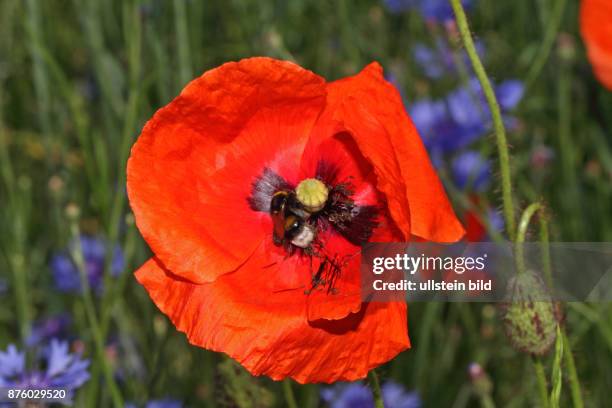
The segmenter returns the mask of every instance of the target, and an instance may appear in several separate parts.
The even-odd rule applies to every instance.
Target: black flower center
[[[269,213],[273,221],[272,239],[275,245],[283,246],[290,255],[302,249],[307,254],[312,254],[324,244],[319,238],[321,232],[332,229],[354,245],[361,245],[368,242],[377,223],[378,211],[377,207],[372,205],[357,205],[353,199],[354,190],[350,180],[337,180],[338,171],[335,167],[325,162],[320,162],[314,179],[307,179],[298,186],[298,190],[281,176],[267,168],[253,181],[251,194],[248,200],[251,210]],[[304,199],[303,190],[309,190],[312,194]],[[314,201],[308,199],[312,196],[316,197]]]

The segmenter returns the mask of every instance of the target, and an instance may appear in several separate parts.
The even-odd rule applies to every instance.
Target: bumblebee
[[[273,241],[275,245],[280,246],[287,242],[301,248],[308,248],[316,237],[316,229],[309,223],[310,213],[304,209],[303,205],[298,200],[294,191],[282,190],[275,193],[272,197],[270,204],[270,212],[273,223]]]

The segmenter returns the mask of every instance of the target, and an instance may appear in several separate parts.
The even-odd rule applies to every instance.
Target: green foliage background
[[[265,379],[253,379],[219,355],[190,346],[157,310],[131,274],[149,255],[134,225],[125,196],[125,165],[131,146],[147,118],[173,98],[191,78],[226,61],[261,55],[293,60],[331,80],[353,74],[374,59],[397,78],[408,103],[426,95],[442,95],[454,85],[451,79],[429,82],[412,62],[411,51],[416,41],[433,44],[437,36],[445,36],[443,28],[431,29],[418,13],[390,14],[380,2],[360,0],[259,1],[255,0],[164,1],[108,0],[0,0],[0,277],[9,281],[10,292],[0,296],[0,350],[24,337],[31,321],[66,310],[74,317],[74,329],[92,363],[93,378],[78,393],[76,406],[111,406],[112,397],[103,374],[103,360],[123,373],[118,385],[122,400],[142,403],[155,397],[172,396],[191,406],[285,406],[282,385]],[[493,79],[518,78],[528,81],[527,93],[516,113],[523,126],[509,135],[516,197],[520,205],[542,198],[550,208],[553,241],[612,241],[612,95],[594,80],[577,29],[578,2],[561,0],[480,0],[469,15],[474,35],[487,45],[485,66]],[[409,306],[409,324],[413,348],[381,368],[382,379],[392,378],[421,393],[425,406],[469,407],[479,403],[478,391],[467,375],[468,364],[477,361],[484,367],[492,383],[491,397],[500,406],[517,407],[537,405],[536,380],[530,357],[515,351],[503,334],[496,309],[492,305],[423,303]],[[91,327],[86,298],[54,292],[48,266],[49,253],[65,246],[77,228],[120,243],[127,256],[126,272],[117,281],[110,281],[105,297],[90,299],[100,327]],[[566,324],[587,406],[606,406],[612,379],[612,307],[606,304],[570,304],[565,306]],[[529,162],[532,149],[540,143],[553,147],[556,157],[547,171],[535,171]],[[319,407],[319,385],[293,386],[299,406]],[[441,173],[460,215],[467,209],[467,195],[453,187],[446,172]],[[112,343],[104,359],[95,353],[96,339]],[[481,151],[494,157],[493,138],[485,138],[480,145]],[[572,406],[566,383],[561,393],[561,406]],[[496,206],[500,199],[496,190],[481,199]],[[553,355],[544,358],[546,376],[551,380]]]

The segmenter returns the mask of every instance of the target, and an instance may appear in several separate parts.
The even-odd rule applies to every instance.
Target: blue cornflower
[[[472,138],[480,136],[490,130],[492,126],[491,115],[483,92],[480,83],[476,78],[472,78],[468,84],[459,88],[448,95],[446,99],[450,114],[453,120]],[[494,89],[497,98],[503,113],[511,110],[516,107],[523,95],[524,91],[524,87],[522,82],[518,80],[507,80],[498,85]]]
[[[454,19],[454,13],[448,0],[420,0],[420,9],[421,13],[426,20],[441,22],[449,21]],[[469,9],[472,5],[472,0],[462,0],[461,2],[465,9]]]
[[[465,50],[461,49],[456,57],[452,48],[444,38],[437,38],[434,47],[431,47],[422,43],[416,43],[412,49],[412,55],[416,63],[426,76],[431,79],[438,79],[449,74],[456,75],[459,71],[456,58],[461,58],[465,67],[470,67],[470,61]],[[480,41],[476,41],[475,45],[477,52],[481,58],[484,56],[485,50],[484,44]]]
[[[41,354],[36,368],[30,371],[26,369],[25,352],[19,352],[14,345],[9,345],[5,352],[0,351],[0,387],[9,388],[35,388],[44,389],[53,388],[66,390],[66,399],[62,402],[70,404],[74,396],[74,392],[90,378],[88,370],[89,360],[81,359],[80,354],[70,353],[67,342],[63,342],[53,338],[49,345]]]
[[[462,130],[460,126],[454,121],[444,100],[434,100],[426,98],[417,101],[410,106],[408,110],[413,121],[424,143],[432,155],[455,150],[453,144],[458,144],[457,141],[463,139]]]
[[[390,408],[419,408],[422,404],[420,397],[417,392],[413,391],[411,392],[407,391],[404,387],[397,383],[392,381],[387,381],[382,387],[381,391],[385,405]]]
[[[483,157],[479,152],[473,151],[465,151],[454,158],[451,164],[452,175],[456,185],[461,189],[469,187],[475,191],[481,192],[486,190],[490,183],[491,175],[491,162]]]
[[[431,155],[439,153],[451,153],[465,147],[491,130],[492,126],[490,112],[481,87],[477,79],[472,79],[469,83],[454,90],[441,100],[422,99],[413,104],[409,109],[410,114]],[[507,80],[494,88],[503,113],[508,112],[516,106],[522,97],[524,90],[524,85],[519,80]],[[507,116],[506,120],[511,126],[512,120]]]
[[[150,401],[146,404],[146,408],[181,408],[183,404],[179,401],[167,398],[163,399]]]
[[[85,235],[80,235],[80,242],[89,284],[92,289],[98,293],[102,291],[105,257],[106,259],[107,244],[101,239],[96,237]],[[70,252],[75,249],[76,242],[74,241],[69,244],[70,250],[57,253],[52,257],[50,264],[52,271],[56,288],[63,292],[81,292],[81,285],[79,272]],[[111,272],[113,276],[117,276],[123,271],[124,265],[124,256],[119,246],[113,247],[113,254],[111,262]]]
[[[71,317],[67,314],[64,313],[46,318],[40,320],[34,323],[30,335],[26,340],[26,346],[31,347],[46,342],[54,338],[65,338],[72,321]]]
[[[418,10],[424,18],[429,21],[442,22],[442,23],[454,19],[454,14],[452,8],[447,0],[384,0],[384,4],[389,11],[393,13],[400,13],[412,10]],[[472,0],[462,0],[462,4],[467,8],[470,8],[472,4]]]
[[[515,80],[507,80],[498,85],[495,90],[496,96],[500,105],[504,109],[508,110],[512,109],[518,105],[522,98],[524,93],[524,87],[523,83],[519,80],[513,79]]]
[[[486,213],[486,216],[490,226],[494,230],[501,233],[505,227],[505,222],[502,214],[498,209],[489,208]]]
[[[24,372],[25,366],[25,353],[20,353],[14,345],[9,345],[6,352],[0,352],[0,387],[6,387],[12,384],[9,379],[17,377]]]
[[[369,408],[374,407],[374,400],[372,392],[367,386],[360,382],[353,383],[341,383],[330,387],[326,387],[321,390],[321,398],[332,408]],[[388,381],[382,386],[381,390],[385,407],[390,408],[418,408],[422,405],[419,395],[415,392],[408,392],[400,385],[392,381]]]

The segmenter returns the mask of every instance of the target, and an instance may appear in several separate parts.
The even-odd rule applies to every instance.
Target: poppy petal
[[[597,77],[603,85],[610,90],[612,90],[612,3],[608,0],[582,0],[580,8],[580,28],[582,36],[586,44],[588,56]]]
[[[343,125],[350,131],[363,155],[371,162],[378,179],[378,187],[386,196],[391,216],[407,240],[413,235],[433,241],[448,242],[459,240],[464,232],[449,202],[442,185],[437,176],[415,127],[405,111],[400,95],[394,87],[383,78],[381,66],[377,63],[372,63],[356,76],[329,83],[328,90],[327,109],[335,112],[335,118],[342,121]]]
[[[360,206],[380,206],[381,193],[375,189],[376,178],[371,165],[363,156],[350,135],[330,122],[320,119],[312,133],[303,154],[301,164],[303,178],[311,177],[315,174],[329,184],[350,183],[350,187],[353,192],[352,199]],[[327,233],[320,237],[324,243],[325,253],[330,257],[339,256],[347,260],[332,288],[325,286],[312,290],[308,297],[308,319],[312,321],[320,319],[337,320],[345,317],[360,310],[362,301],[360,271],[360,247],[352,244],[340,234]],[[389,240],[396,228],[393,222],[384,214],[378,215],[379,225],[374,230],[372,236]],[[380,213],[384,208],[378,208]]]
[[[268,150],[267,159],[274,161],[293,136],[298,150],[300,142],[310,130],[324,104],[325,94],[324,79],[292,63],[265,58],[251,58],[235,63],[228,63],[205,73],[190,83],[176,99],[156,113],[146,125],[132,150],[127,172],[128,195],[140,231],[157,256],[177,275],[194,282],[208,282],[220,275],[234,270],[247,259],[261,240],[260,231],[267,226],[262,217],[248,218],[252,211],[244,212],[246,199],[244,195],[250,181],[246,179],[245,166],[234,161],[230,151],[241,157]],[[258,135],[251,144],[234,142],[248,139],[247,131]],[[215,186],[225,176],[223,187],[231,186],[226,194]],[[288,125],[279,125],[281,114],[291,119]],[[237,152],[240,146],[249,151]],[[240,245],[231,246],[236,239]],[[233,233],[234,240],[226,240]]]
[[[297,184],[299,170],[298,163],[311,128],[321,108],[320,104],[306,103],[260,110],[245,127],[234,141],[224,148],[223,164],[218,163],[218,170],[208,176],[206,184],[202,183],[194,187],[200,200],[199,212],[206,215],[204,228],[218,243],[229,243],[233,254],[244,261],[264,239],[272,241],[272,221],[268,212],[253,209],[249,200],[253,191],[253,186],[257,179],[267,171],[280,175],[293,185]],[[219,269],[210,271],[214,278],[230,270]],[[211,265],[210,259],[206,265]]]
[[[252,290],[244,280],[255,273],[262,275],[255,254],[239,271],[221,276],[213,283],[195,284],[171,274],[158,259],[152,258],[136,272],[137,279],[146,288],[154,302],[172,321],[177,329],[185,333],[192,344],[212,350],[224,352],[239,362],[254,375],[266,375],[276,380],[290,377],[301,383],[316,382],[353,381],[365,377],[369,370],[391,359],[410,346],[407,334],[405,303],[364,303],[359,311],[339,320],[327,320],[307,321],[306,316],[306,297],[295,291],[276,292],[272,297],[269,293],[247,294]],[[273,276],[276,269],[272,267],[266,273]]]
[[[371,164],[363,157],[354,141],[347,132],[329,133],[330,128],[320,129],[320,121],[312,132],[317,134],[311,134],[301,159],[301,165],[303,178],[312,177],[316,174],[320,177],[332,179],[325,181],[331,184],[349,183],[354,194],[352,198],[358,205],[377,205],[380,201],[375,189],[376,179]],[[321,175],[316,173],[324,173]]]
[[[330,281],[309,290],[307,300],[307,315],[309,322],[321,319],[334,320],[342,319],[353,313],[359,312],[362,302],[360,268],[361,264],[360,247],[352,244],[339,234],[330,231],[323,234],[323,250],[328,258],[343,264],[336,276],[323,276]]]

